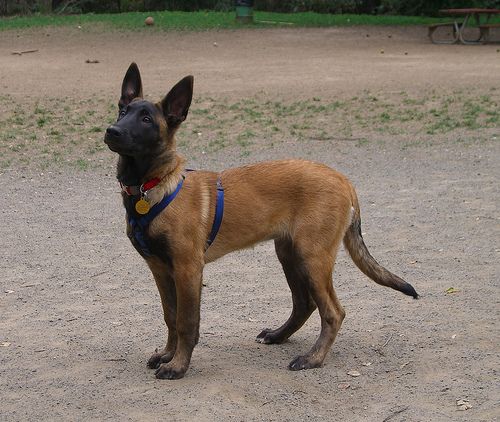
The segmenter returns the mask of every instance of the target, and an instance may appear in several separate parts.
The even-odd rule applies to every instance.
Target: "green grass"
[[[115,14],[50,15],[19,16],[6,18],[0,18],[0,30],[19,29],[52,26],[75,26],[80,25],[84,29],[89,26],[100,24],[104,27],[110,29],[132,30],[145,29],[144,20],[147,16],[153,16],[155,20],[155,25],[146,29],[155,31],[162,30],[186,30],[233,29],[243,27],[251,27],[260,28],[281,26],[282,27],[319,27],[369,25],[424,25],[442,20],[437,18],[400,16],[344,15],[320,14],[311,12],[290,14],[263,12],[254,12],[255,23],[251,25],[242,25],[235,22],[235,14],[231,12],[215,12],[211,11],[193,12],[178,12],[164,11],[162,12],[139,12]]]
[[[354,145],[360,148],[375,140],[397,137],[403,139],[402,148],[424,146],[441,138],[456,142],[457,138],[468,140],[480,140],[495,139],[494,131],[500,127],[500,90],[491,88],[480,92],[461,90],[446,93],[433,91],[414,96],[404,92],[396,93],[362,91],[359,95],[332,101],[328,98],[313,97],[294,101],[276,99],[272,101],[259,96],[238,100],[197,96],[193,101],[190,116],[178,132],[178,145],[182,153],[189,157],[223,150],[232,151],[245,157],[256,151],[260,151],[287,143],[287,148],[293,148],[294,143],[320,142],[328,145],[337,142],[354,141]],[[77,100],[70,98],[45,98],[33,101],[20,101],[8,95],[0,95],[0,170],[13,166],[29,166],[45,168],[66,165],[83,171],[98,166],[113,166],[116,158],[102,141],[106,124],[116,119],[116,106],[107,99]]]

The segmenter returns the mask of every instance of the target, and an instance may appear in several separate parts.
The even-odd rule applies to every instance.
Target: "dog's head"
[[[140,73],[136,64],[132,63],[126,73],[122,85],[121,97],[118,103],[119,112],[117,121],[106,129],[105,142],[111,150],[123,156],[138,158],[160,154],[166,150],[174,149],[174,134],[181,123],[186,119],[192,98],[194,76],[187,76],[177,83],[161,101],[155,104],[142,98],[142,85]]]

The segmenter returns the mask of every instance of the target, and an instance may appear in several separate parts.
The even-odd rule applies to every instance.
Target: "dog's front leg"
[[[149,265],[155,279],[160,296],[164,315],[164,319],[168,329],[168,334],[166,346],[159,352],[155,352],[149,359],[147,364],[149,368],[156,369],[163,363],[169,362],[173,357],[175,353],[177,341],[176,320],[177,309],[175,284],[172,273],[172,269],[163,263],[153,262]]]
[[[193,258],[189,259],[184,258],[174,260],[173,264],[177,304],[176,321],[176,327],[177,339],[175,352],[171,360],[165,363],[161,363],[156,372],[156,377],[164,379],[177,379],[183,377],[188,368],[193,350],[199,339],[200,309],[203,263],[203,259],[197,259]]]

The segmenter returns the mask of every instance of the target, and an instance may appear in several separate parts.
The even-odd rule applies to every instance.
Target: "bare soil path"
[[[73,96],[115,95],[125,70],[132,60],[141,65],[147,92],[157,94],[186,74],[193,74],[196,78],[196,89],[199,94],[239,96],[262,92],[272,96],[278,95],[296,98],[318,94],[336,96],[344,96],[364,89],[398,91],[442,90],[460,87],[480,88],[497,86],[500,56],[495,45],[469,47],[433,45],[426,38],[425,28],[356,28],[276,30],[251,30],[191,33],[110,33],[82,28],[81,30],[64,28],[2,33],[0,45],[1,67],[1,83],[3,91],[20,96]],[[9,53],[38,48],[38,52],[20,56]],[[86,59],[99,60],[98,64],[86,64]]]
[[[262,328],[281,324],[288,316],[291,298],[270,242],[228,256],[206,267],[202,309],[201,337],[186,378],[173,382],[156,380],[144,363],[156,347],[161,347],[165,335],[160,303],[151,275],[124,235],[124,218],[114,174],[114,155],[105,151],[84,171],[56,162],[44,168],[16,161],[0,170],[2,280],[0,284],[0,421],[51,420],[312,421],[493,421],[499,419],[499,267],[500,129],[493,119],[499,103],[500,54],[497,46],[434,46],[426,40],[425,29],[361,28],[203,32],[199,33],[121,33],[72,28],[0,33],[0,109],[3,115],[24,104],[53,104],[46,99],[66,101],[69,114],[74,100],[83,101],[78,112],[98,111],[95,120],[107,106],[92,106],[94,97],[115,103],[125,68],[134,60],[141,66],[146,93],[156,99],[184,74],[195,74],[195,91],[203,100],[230,104],[251,97],[254,111],[276,97],[286,104],[318,96],[332,101],[361,98],[369,91],[382,99],[403,91],[414,97],[426,96],[430,115],[433,103],[449,95],[449,107],[459,109],[473,96],[487,96],[490,107],[479,125],[466,125],[432,134],[419,132],[413,124],[394,130],[380,131],[353,121],[352,135],[336,138],[336,123],[330,123],[318,108],[306,123],[323,127],[323,139],[308,136],[308,127],[297,128],[304,136],[283,133],[247,148],[239,136],[241,122],[225,122],[222,129],[241,142],[207,150],[192,126],[205,117],[197,103],[181,136],[190,167],[219,169],[264,159],[299,157],[321,161],[342,171],[354,182],[360,197],[364,236],[369,249],[382,264],[411,282],[422,296],[418,302],[376,285],[360,273],[343,251],[339,255],[333,282],[348,315],[323,369],[290,372],[285,367],[293,357],[309,348],[318,334],[319,320],[316,314],[288,343],[276,346],[260,345],[253,340]],[[59,133],[71,123],[62,117],[46,124]],[[283,120],[291,127],[299,117],[289,113]],[[359,111],[352,104],[344,110],[346,117]],[[31,49],[40,51],[19,56],[10,52]],[[7,146],[2,152],[13,157],[19,151]],[[87,141],[98,142],[103,133],[94,132]],[[71,155],[85,154],[85,148],[75,149]]]

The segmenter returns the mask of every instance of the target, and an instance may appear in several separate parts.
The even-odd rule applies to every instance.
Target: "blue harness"
[[[212,244],[216,237],[222,222],[223,215],[224,211],[224,191],[220,177],[218,177],[217,182],[217,195],[215,213],[214,220],[211,232],[207,241],[206,250]]]
[[[168,206],[174,199],[180,190],[184,181],[184,176],[180,181],[175,190],[170,194],[166,196],[158,203],[151,208],[147,214],[139,218],[134,218],[133,216],[127,215],[128,220],[131,230],[128,236],[131,240],[133,239],[136,241],[144,256],[149,257],[153,255],[148,246],[147,237],[146,233],[149,226],[156,216]],[[224,191],[220,177],[217,180],[217,193],[216,206],[214,220],[210,234],[207,241],[206,249],[212,244],[216,237],[222,223],[224,208]]]

